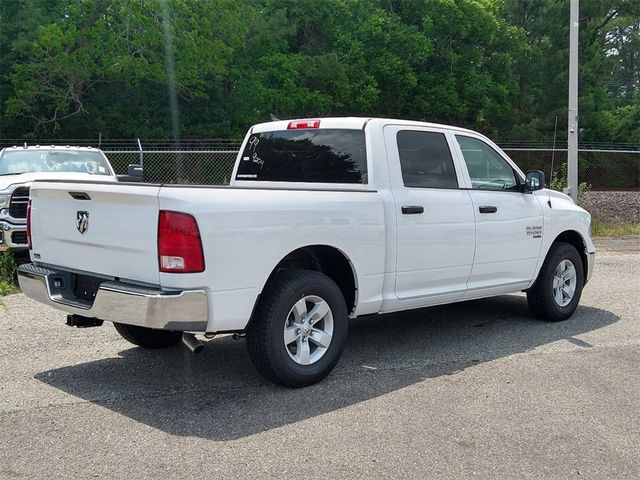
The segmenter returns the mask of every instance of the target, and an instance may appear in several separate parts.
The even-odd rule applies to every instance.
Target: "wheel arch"
[[[350,314],[354,311],[357,304],[358,281],[355,268],[351,260],[346,253],[337,247],[320,244],[300,247],[288,253],[275,265],[261,289],[262,292],[266,286],[279,272],[296,269],[306,269],[321,272],[333,280],[341,290],[345,300],[347,310]],[[249,324],[253,321],[255,311],[260,299],[260,293],[255,302]]]
[[[584,274],[585,282],[586,284],[586,273],[588,268],[587,251],[587,245],[583,236],[577,230],[565,230],[556,236],[556,237],[550,245],[545,256],[547,256],[552,245],[560,242],[569,244],[575,247],[580,256]]]

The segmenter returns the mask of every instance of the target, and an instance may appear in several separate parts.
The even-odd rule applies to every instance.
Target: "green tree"
[[[97,137],[171,137],[174,121],[182,138],[242,135],[249,124],[279,118],[336,115],[401,117],[474,127],[501,139],[551,140],[556,115],[561,119],[559,138],[566,138],[566,115],[569,0],[206,0],[16,0],[0,2],[0,135],[4,137]],[[581,0],[580,75],[581,141],[637,142],[640,135],[640,4],[635,0]]]
[[[189,105],[214,100],[209,97],[217,91],[211,84],[223,84],[227,75],[230,56],[243,38],[242,7],[237,1],[213,0],[207,2],[171,1],[168,6],[169,20],[163,24],[162,1],[130,2],[125,0],[61,1],[59,15],[49,23],[39,26],[34,40],[13,47],[22,60],[14,65],[10,77],[13,94],[6,102],[5,115],[10,118],[27,120],[36,135],[86,135],[87,123],[108,135],[145,136],[167,136],[170,115],[167,99],[169,87],[175,90],[181,103],[185,104],[183,122],[188,128],[191,118]],[[171,39],[175,58],[175,80],[172,85],[168,76],[165,38]]]
[[[588,142],[630,142],[637,124],[629,123],[638,104],[639,81],[640,5],[636,0],[582,0],[580,4],[579,81],[580,140]],[[516,74],[518,89],[514,126],[508,135],[510,139],[550,140],[553,135],[555,117],[560,118],[558,138],[566,138],[568,72],[569,0],[505,0],[505,11],[509,22],[523,31],[528,45],[517,61]],[[616,125],[619,118],[623,125]]]

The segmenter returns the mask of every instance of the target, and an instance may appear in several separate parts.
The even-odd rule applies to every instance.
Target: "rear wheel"
[[[170,347],[178,343],[181,339],[183,333],[174,331],[160,330],[114,322],[114,326],[116,330],[123,338],[131,343],[145,348],[158,349]]]
[[[537,317],[550,321],[561,321],[569,318],[574,312],[579,302],[584,282],[584,275],[582,262],[579,253],[573,245],[559,242],[553,244],[545,260],[535,283],[527,292],[527,299],[530,308]]]
[[[341,291],[331,279],[322,273],[306,270],[295,270],[280,273],[265,287],[253,320],[247,330],[247,344],[251,360],[258,371],[264,376],[275,383],[291,387],[302,387],[316,383],[326,377],[336,365],[343,351],[348,331],[348,318],[346,304]]]

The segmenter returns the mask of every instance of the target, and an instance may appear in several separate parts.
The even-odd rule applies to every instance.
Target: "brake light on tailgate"
[[[196,273],[205,271],[204,255],[198,225],[195,218],[191,215],[179,212],[161,210],[159,214],[158,231],[158,254],[159,268],[161,272],[176,273]]]

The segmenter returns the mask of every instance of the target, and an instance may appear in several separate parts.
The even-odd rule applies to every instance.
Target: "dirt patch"
[[[619,237],[597,237],[593,239],[594,243],[596,247],[597,255],[608,254],[614,255],[625,254],[636,254],[640,253],[640,236],[623,236]]]

